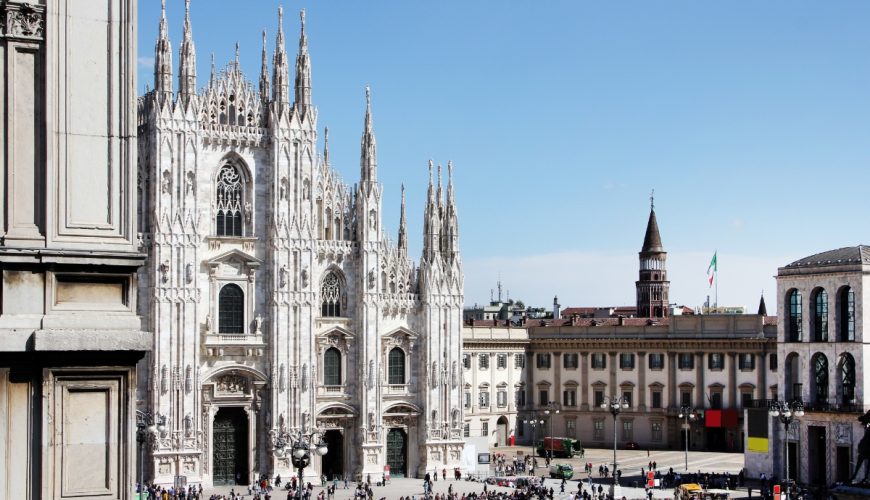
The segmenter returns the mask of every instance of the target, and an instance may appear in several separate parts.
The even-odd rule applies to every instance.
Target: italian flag
[[[717,250],[713,256],[708,267],[707,272],[707,279],[710,287],[712,287],[717,270]]]

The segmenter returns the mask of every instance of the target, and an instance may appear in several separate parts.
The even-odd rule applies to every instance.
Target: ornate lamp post
[[[694,409],[687,405],[682,405],[678,417],[685,419],[684,427],[685,435],[685,469],[687,473],[689,472],[688,467],[688,457],[690,433],[691,428],[690,425],[690,421],[693,421],[698,418],[698,415]]]
[[[324,456],[328,451],[328,447],[323,438],[323,431],[317,429],[307,432],[303,429],[295,432],[287,432],[283,430],[273,432],[272,443],[275,455],[280,458],[285,456],[289,452],[293,466],[298,469],[299,483],[297,489],[297,499],[303,499],[302,491],[304,483],[304,470],[310,463],[312,451],[320,456]]]
[[[151,443],[158,436],[163,434],[165,430],[166,419],[165,416],[158,414],[156,420],[153,413],[148,410],[144,411],[136,410],[136,428],[137,426],[136,438],[139,449],[139,465],[138,469],[139,499],[143,498],[142,494],[144,489],[143,479],[144,465],[144,447],[146,443]]]
[[[790,403],[786,402],[775,401],[770,404],[769,411],[770,416],[774,418],[778,418],[783,425],[784,429],[784,442],[785,450],[784,454],[785,462],[785,475],[786,491],[785,496],[786,500],[790,498],[789,460],[788,447],[788,435],[791,424],[797,419],[804,415],[804,409],[803,404],[800,400],[796,400]]]
[[[532,451],[531,455],[532,459],[530,466],[531,470],[530,469],[531,475],[534,475],[535,453],[535,444],[536,446],[535,433],[536,427],[539,425],[543,426],[545,420],[539,420],[534,419],[530,420],[524,420],[524,423],[531,426],[533,433],[532,446]]]
[[[611,396],[605,398],[600,407],[604,409],[609,409],[613,417],[614,427],[613,469],[613,482],[611,494],[614,498],[616,497],[617,483],[617,415],[624,409],[629,409],[629,403],[623,396]]]
[[[546,406],[547,409],[543,412],[548,416],[550,426],[550,443],[547,458],[550,461],[553,457],[553,424],[552,420],[554,415],[559,413],[559,409],[557,407],[558,403],[553,401],[549,401]]]

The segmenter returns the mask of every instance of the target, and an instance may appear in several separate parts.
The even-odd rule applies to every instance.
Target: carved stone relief
[[[219,378],[216,385],[217,391],[223,393],[243,393],[247,391],[248,381],[245,377],[233,374],[228,374]]]

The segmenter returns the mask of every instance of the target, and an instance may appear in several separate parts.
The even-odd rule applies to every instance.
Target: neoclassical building
[[[286,51],[281,10],[271,67],[263,34],[262,69],[255,87],[241,71],[238,56],[221,71],[213,69],[203,88],[197,88],[195,54],[188,2],[176,74],[164,10],[155,49],[154,88],[139,100],[139,222],[148,259],[139,275],[140,311],[154,335],[154,352],[145,359],[147,373],[139,387],[141,405],[167,418],[167,430],[149,449],[154,480],[166,484],[179,475],[204,484],[248,483],[260,472],[291,476],[289,459],[275,454],[276,437],[301,430],[322,429],[330,451],[305,473],[338,477],[382,473],[388,465],[393,476],[418,474],[427,469],[459,466],[462,451],[461,348],[463,277],[458,242],[458,222],[450,164],[446,189],[442,189],[440,165],[435,182],[430,160],[422,255],[418,265],[409,258],[404,193],[396,243],[386,236],[382,219],[383,186],[379,185],[370,93],[367,89],[360,159],[360,179],[353,187],[343,183],[330,163],[327,132],[318,155],[317,109],[312,102],[311,64],[303,10],[294,82]]]

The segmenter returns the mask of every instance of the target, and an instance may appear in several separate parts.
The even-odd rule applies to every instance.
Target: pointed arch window
[[[828,360],[824,354],[818,353],[813,359],[813,380],[815,388],[814,394],[815,396],[815,403],[826,403],[828,398]]]
[[[802,341],[802,298],[799,291],[793,289],[788,292],[786,297],[787,311],[787,326],[788,340],[791,342],[798,342]]]
[[[216,236],[243,236],[243,197],[244,189],[243,180],[238,170],[233,165],[227,164],[221,168],[217,178],[216,193]]]
[[[321,288],[322,304],[321,316],[326,317],[341,317],[341,312],[342,294],[341,283],[335,273],[331,272],[324,278]]]
[[[813,342],[826,342],[828,339],[828,298],[827,293],[823,288],[818,288],[813,293],[812,298],[813,320]]]
[[[838,300],[838,328],[839,340],[847,342],[855,340],[855,295],[853,290],[850,286],[845,286],[840,290]]]
[[[244,295],[242,290],[238,285],[232,284],[227,284],[221,290],[219,296],[219,333],[244,333]]]
[[[327,349],[324,355],[324,385],[331,386],[337,386],[342,384],[341,353],[337,348],[333,347]]]
[[[843,357],[840,367],[840,374],[842,389],[842,404],[849,404],[854,403],[855,397],[855,383],[856,379],[855,368],[855,360],[850,354],[846,353]]]
[[[398,385],[405,384],[405,353],[400,347],[395,347],[390,350],[388,357],[388,383],[392,385]]]

